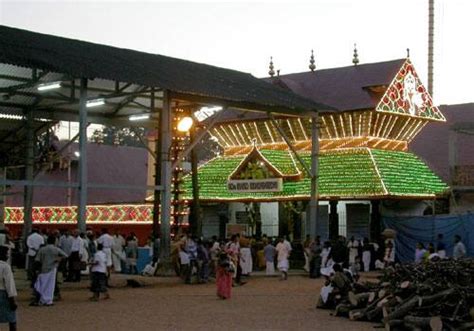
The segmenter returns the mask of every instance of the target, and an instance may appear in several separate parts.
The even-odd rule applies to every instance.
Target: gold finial
[[[270,69],[268,73],[272,78],[275,74],[273,62],[273,58],[271,57],[270,56],[270,60],[269,69]]]
[[[408,48],[406,49],[407,53],[407,58],[410,58],[410,49]]]
[[[309,68],[313,73],[315,69],[316,69],[314,57],[314,53],[312,49],[311,51],[310,62]]]
[[[354,44],[354,50],[352,63],[355,65],[357,65],[359,62],[357,48],[356,44]]]
[[[257,139],[256,138],[252,138],[251,141],[253,149],[254,148],[256,148],[257,143]]]

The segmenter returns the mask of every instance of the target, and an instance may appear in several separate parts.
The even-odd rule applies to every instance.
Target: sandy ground
[[[373,330],[373,324],[360,322],[352,322],[344,318],[330,316],[330,311],[315,309],[316,298],[323,280],[314,280],[301,276],[293,276],[287,281],[279,281],[278,278],[251,277],[245,286],[234,288],[231,299],[224,301],[217,299],[214,284],[198,285],[184,285],[176,278],[146,278],[150,286],[138,288],[117,287],[110,290],[111,300],[96,302],[87,301],[90,294],[86,288],[88,282],[84,279],[79,286],[69,286],[62,290],[63,300],[50,307],[28,307],[29,291],[23,290],[19,294],[18,325],[20,330],[59,330],[63,331],[84,330],[268,330]],[[117,277],[112,281],[116,285],[123,284],[125,279]]]

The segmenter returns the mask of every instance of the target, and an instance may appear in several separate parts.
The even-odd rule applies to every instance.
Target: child
[[[17,305],[15,301],[17,294],[16,288],[12,272],[10,265],[6,262],[8,258],[8,252],[9,248],[5,246],[0,246],[0,273],[1,277],[0,282],[0,323],[9,323],[9,331],[15,331],[17,326],[16,321],[16,313]]]
[[[216,276],[217,296],[223,300],[231,298],[232,282],[232,276],[234,271],[229,257],[226,253],[220,253],[219,256],[217,268],[216,272]]]
[[[110,297],[106,286],[107,282],[107,256],[103,249],[103,245],[99,243],[97,247],[97,251],[94,256],[91,270],[92,271],[91,278],[91,290],[93,293],[93,297],[90,298],[91,301],[98,301],[100,296],[100,292],[104,294],[104,299],[109,299]]]

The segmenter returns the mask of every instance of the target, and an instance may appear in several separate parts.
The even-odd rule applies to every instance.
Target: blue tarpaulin
[[[474,214],[470,213],[459,215],[443,215],[408,217],[387,217],[383,218],[384,227],[396,230],[397,232],[395,243],[396,247],[396,256],[399,261],[404,262],[414,261],[416,245],[419,242],[423,243],[426,248],[429,243],[433,243],[436,248],[437,237],[440,233],[444,235],[444,242],[447,248],[447,255],[452,256],[455,235],[460,235],[466,247],[468,256],[474,256],[474,239],[470,240],[470,236],[474,236]]]

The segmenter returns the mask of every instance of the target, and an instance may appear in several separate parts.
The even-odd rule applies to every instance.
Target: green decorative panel
[[[419,159],[412,153],[394,151],[372,150],[365,148],[344,149],[321,153],[319,160],[319,196],[324,199],[331,198],[339,198],[343,199],[400,196],[429,197],[443,193],[448,187]],[[261,150],[262,155],[283,173],[295,173],[295,166],[302,173],[301,180],[284,180],[283,191],[268,193],[232,193],[227,190],[227,180],[230,175],[244,159],[245,155],[215,158],[199,168],[198,174],[200,190],[200,199],[205,200],[250,200],[254,199],[267,200],[296,199],[309,199],[310,193],[310,181],[301,165],[293,161],[291,156],[287,151]],[[187,175],[184,179],[185,198],[192,199],[191,177]],[[311,164],[309,152],[301,152],[301,157],[309,165]]]

